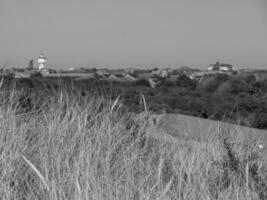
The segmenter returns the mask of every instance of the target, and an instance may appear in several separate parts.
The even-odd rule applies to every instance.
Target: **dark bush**
[[[260,129],[267,129],[267,113],[257,113],[253,122],[252,126]]]
[[[233,78],[221,84],[218,88],[216,92],[219,95],[236,95],[240,93],[246,93],[251,94],[252,90],[247,83],[243,80],[239,78]]]
[[[160,85],[161,89],[162,88],[166,87],[164,88],[168,87],[166,88],[173,87],[174,86],[174,82],[170,80],[163,80]]]
[[[197,88],[205,91],[211,93],[215,92],[219,86],[230,78],[227,74],[217,74],[213,75],[209,75],[204,77],[203,78],[200,82]]]
[[[267,80],[259,80],[261,81],[256,81],[252,83],[251,82],[251,87],[254,92],[256,96],[262,96],[267,93]]]
[[[148,80],[146,79],[141,79],[136,81],[135,80],[134,85],[141,86],[150,87],[150,84]]]
[[[183,87],[189,89],[195,89],[197,85],[197,81],[190,79],[187,75],[183,74],[179,76],[175,81],[175,85],[181,87]]]
[[[30,75],[30,78],[39,78],[43,77],[42,73],[37,71],[34,72],[33,71]]]
[[[248,84],[252,84],[252,83],[256,82],[256,78],[254,74],[251,74],[243,76],[243,80]]]
[[[19,79],[16,79],[16,85],[18,88],[22,88],[26,89],[26,90],[30,88],[34,88],[34,85],[31,79],[27,78],[23,78]]]

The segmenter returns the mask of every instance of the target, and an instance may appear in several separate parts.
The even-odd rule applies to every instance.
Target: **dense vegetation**
[[[123,101],[127,102],[131,96],[126,98],[127,90],[132,97],[139,96],[138,92],[133,94],[133,86],[117,87],[111,87],[110,83],[102,82],[100,87],[98,82],[90,81],[90,87],[96,87],[91,91],[70,85],[68,80],[52,80],[47,81],[39,79],[25,79],[8,85],[13,88],[17,86],[17,90],[1,90],[0,103],[0,193],[1,199],[43,199],[60,200],[64,199],[123,200],[151,200],[160,199],[167,200],[172,199],[205,200],[210,199],[229,200],[248,199],[263,200],[267,199],[266,156],[265,149],[259,148],[258,140],[246,139],[243,134],[232,136],[226,131],[212,134],[213,138],[194,140],[179,139],[163,140],[147,135],[148,118],[146,114],[135,115],[122,105],[120,101],[113,101],[102,98],[99,94],[106,95],[106,89],[96,91],[106,85],[110,90],[123,91],[124,97]],[[168,85],[167,90],[179,91],[186,98],[191,99],[195,89],[190,90]],[[159,88],[154,90],[143,86],[136,86],[139,92],[148,95],[150,91],[168,94],[162,89],[167,87],[163,85]]]
[[[148,81],[144,79],[133,82],[113,82],[102,80],[91,79],[85,80],[74,80],[70,78],[56,79],[58,78],[41,78],[38,74],[29,79],[19,79],[15,81],[11,79],[5,79],[5,85],[18,88],[23,89],[28,101],[37,93],[41,103],[43,96],[55,92],[64,85],[67,86],[76,93],[79,93],[84,96],[92,92],[99,95],[113,99],[120,95],[120,98],[125,106],[131,111],[138,112],[142,109],[142,94],[145,97],[149,110],[156,113],[178,113],[191,115],[199,117],[225,121],[263,129],[267,129],[267,80],[263,80],[257,81],[253,75],[231,76],[223,74],[212,75],[202,78],[199,82],[191,80],[185,75],[180,76],[175,80],[171,80],[159,79],[159,85],[155,88],[151,88]]]

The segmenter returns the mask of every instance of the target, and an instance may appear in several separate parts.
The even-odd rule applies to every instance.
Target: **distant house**
[[[159,69],[155,71],[152,71],[152,74],[162,76],[160,77],[166,78],[170,76],[173,72],[173,70],[169,68],[165,68],[163,69]]]
[[[109,70],[105,69],[99,69],[96,71],[97,75],[99,75],[101,77],[108,77],[111,73]]]
[[[209,73],[205,72],[201,71],[202,72],[196,72],[189,75],[189,78],[193,80],[199,80],[204,76]]]
[[[209,71],[220,71],[227,72],[234,71],[234,69],[233,65],[229,64],[219,63],[218,61],[214,64],[210,64],[208,70]]]
[[[162,69],[161,75],[162,77],[167,78],[168,76],[168,72],[165,68],[163,71]]]
[[[131,74],[135,73],[136,69],[134,68],[126,68],[125,67],[124,72]]]
[[[124,74],[124,78],[127,80],[132,81],[134,81],[138,79],[138,76],[134,74],[130,74],[126,73],[128,74]]]
[[[107,77],[108,80],[119,81],[133,81],[137,80],[138,76],[134,75],[135,74],[121,73],[115,73],[117,74],[113,73],[115,74],[111,74],[108,76]]]
[[[112,74],[108,75],[110,76],[107,76],[108,79],[113,80],[119,80],[119,79],[116,75]]]
[[[53,74],[57,73],[57,71],[53,69],[45,68],[43,68],[39,70],[42,74]]]
[[[122,74],[110,74],[108,77],[109,80],[117,81],[121,81],[124,80],[124,75]]]

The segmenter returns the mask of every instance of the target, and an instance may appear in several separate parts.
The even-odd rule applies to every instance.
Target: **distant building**
[[[163,69],[159,69],[156,71],[152,71],[152,74],[156,74],[164,78],[168,78],[173,72],[173,70],[169,68],[165,68]]]
[[[126,73],[128,74],[124,74],[124,78],[127,80],[131,81],[135,81],[138,77],[134,75],[136,74],[130,74]]]
[[[111,71],[107,69],[97,69],[96,74],[101,77],[105,77],[104,78],[109,76],[111,73]]]
[[[108,79],[113,80],[119,80],[121,78],[119,77],[118,76],[114,74],[110,74],[108,77]]]
[[[38,60],[38,66],[39,70],[44,69],[46,66],[45,65],[47,61],[47,59],[43,54],[39,54],[41,55],[39,56],[37,62]]]
[[[210,64],[208,70],[209,71],[220,71],[227,72],[234,71],[234,69],[233,65],[229,64],[219,63],[218,61],[214,64]]]
[[[163,71],[162,69],[161,75],[162,77],[167,78],[168,76],[168,72],[165,68]]]
[[[43,75],[54,74],[58,73],[57,72],[56,70],[47,68],[43,68],[39,70]]]
[[[135,73],[136,69],[132,68],[128,68],[124,69],[125,73],[127,73],[131,74]]]
[[[189,77],[190,79],[195,80],[199,80],[208,73],[204,72],[196,72],[189,75]]]
[[[34,60],[32,60],[34,59],[30,60],[28,66],[28,70],[31,71],[33,70],[33,64]]]

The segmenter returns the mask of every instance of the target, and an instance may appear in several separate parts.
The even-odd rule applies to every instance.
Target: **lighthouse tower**
[[[40,56],[38,58],[38,62],[39,68],[38,66],[39,70],[46,68],[45,67],[45,65],[47,61],[46,57],[42,54],[40,54]]]

